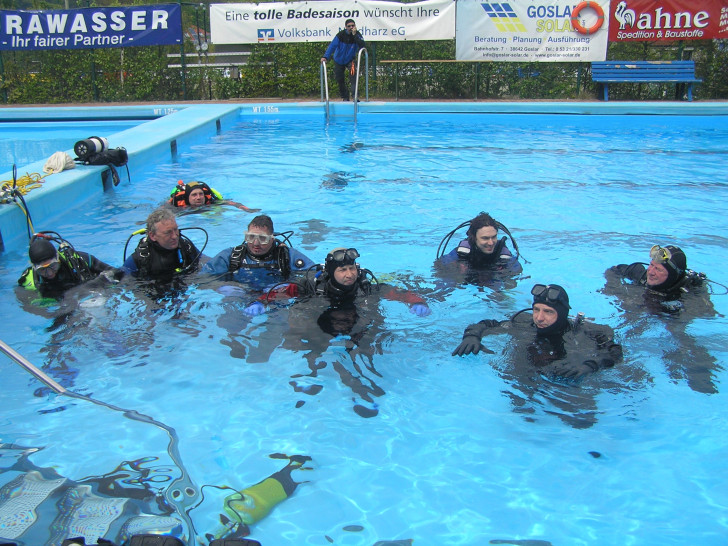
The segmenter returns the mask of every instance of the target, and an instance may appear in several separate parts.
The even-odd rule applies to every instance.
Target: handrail
[[[368,52],[366,48],[360,48],[357,57],[357,66],[355,84],[353,95],[354,107],[354,122],[356,120],[358,109],[358,93],[362,52],[365,54],[365,100],[368,101],[369,81],[369,72],[368,68],[369,64]]]
[[[194,526],[188,512],[187,506],[193,505],[199,498],[199,489],[192,480],[186,468],[183,464],[179,450],[179,439],[175,429],[151,417],[134,410],[127,409],[66,389],[47,375],[0,339],[0,351],[58,394],[67,396],[70,398],[84,400],[105,408],[120,412],[127,418],[144,423],[151,424],[165,431],[169,437],[168,454],[180,471],[180,476],[174,479],[167,488],[164,493],[169,503],[175,506],[180,517],[185,520],[191,533],[194,531]],[[192,491],[192,493],[178,496],[175,491]]]
[[[321,94],[321,101],[324,102],[324,96],[325,98],[325,112],[326,120],[328,123],[329,117],[329,94],[327,76],[326,64],[326,60],[322,60],[320,68]]]
[[[70,394],[67,390],[30,362],[1,340],[0,343],[0,351],[2,352],[12,360],[19,365],[54,391],[59,394]]]

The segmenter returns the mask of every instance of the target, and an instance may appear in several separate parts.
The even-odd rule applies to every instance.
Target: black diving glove
[[[461,356],[469,354],[478,354],[482,348],[481,342],[481,338],[477,336],[473,335],[466,335],[461,342],[457,348],[453,351],[452,356]]]

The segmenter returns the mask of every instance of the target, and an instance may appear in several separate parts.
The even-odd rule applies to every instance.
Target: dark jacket
[[[413,292],[399,289],[388,284],[371,282],[368,277],[368,270],[362,269],[355,284],[348,288],[339,287],[325,271],[312,272],[308,275],[307,284],[302,295],[317,295],[326,297],[332,306],[340,306],[351,305],[359,298],[375,294],[384,299],[392,301],[399,301],[410,305],[426,303],[424,299]]]
[[[359,31],[354,35],[349,34],[346,30],[341,30],[331,42],[323,56],[329,60],[333,54],[333,61],[340,65],[345,65],[353,60],[359,49],[366,47],[363,37]]]

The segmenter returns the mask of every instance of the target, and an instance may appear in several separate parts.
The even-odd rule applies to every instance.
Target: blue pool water
[[[728,124],[722,117],[487,115],[374,115],[326,124],[320,116],[242,118],[234,129],[185,149],[99,197],[97,206],[71,209],[52,227],[35,220],[36,229],[52,229],[108,263],[120,264],[127,239],[178,180],[203,179],[230,198],[271,215],[278,230],[294,229],[293,245],[318,262],[335,246],[357,247],[361,263],[383,280],[430,296],[431,316],[421,319],[396,302],[381,303],[381,319],[366,335],[372,351],[347,352],[345,338],[323,343],[316,324],[296,328],[296,308],[279,308],[249,321],[201,281],[159,300],[123,284],[83,298],[63,322],[20,310],[12,287],[27,261],[20,251],[0,255],[0,307],[8,325],[3,340],[68,388],[92,398],[151,418],[130,417],[104,406],[47,394],[40,384],[8,361],[3,366],[3,408],[0,412],[0,486],[31,468],[49,469],[100,494],[100,483],[161,494],[179,489],[177,521],[200,538],[217,526],[225,495],[255,484],[286,466],[285,456],[304,455],[313,459],[291,477],[302,485],[250,531],[264,545],[371,545],[384,540],[427,545],[536,544],[722,544],[726,535],[726,363],[728,296],[715,284],[714,314],[681,323],[686,335],[677,336],[674,319],[646,316],[636,325],[626,321],[615,300],[601,292],[604,270],[613,264],[645,261],[653,243],[677,244],[687,252],[688,266],[727,286],[728,275],[719,260],[726,248]],[[561,283],[569,292],[572,309],[614,328],[625,352],[625,363],[571,386],[544,380],[532,385],[508,373],[508,339],[492,338],[493,355],[450,356],[466,326],[484,318],[502,318],[530,305],[529,291],[535,282]],[[497,291],[473,286],[439,287],[430,268],[442,236],[483,209],[510,228],[527,263],[515,287]],[[251,216],[234,208],[182,216],[179,225],[203,227],[209,234],[208,256],[239,242]],[[59,519],[56,502],[67,483],[40,504],[36,523],[18,540],[37,545],[73,526],[73,518]],[[152,501],[131,500],[98,525],[117,540],[121,523],[140,511],[158,514]],[[705,367],[711,394],[690,382],[684,370]],[[378,409],[376,417],[362,418],[356,405]],[[314,375],[306,357],[311,351],[318,367]]]
[[[55,121],[17,122],[0,122],[0,165],[9,171],[14,163],[19,167],[35,162],[47,159],[54,153],[58,151],[67,151],[73,158],[72,151],[75,143],[90,136],[98,136],[107,137],[113,134],[138,125],[144,121],[138,120],[106,120],[104,121],[84,121],[62,122]],[[108,143],[112,147],[123,145],[112,140]]]

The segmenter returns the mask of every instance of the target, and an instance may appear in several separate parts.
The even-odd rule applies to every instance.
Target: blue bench
[[[602,84],[604,101],[608,101],[608,87],[610,83],[624,83],[628,82],[647,83],[683,83],[687,84],[688,101],[692,101],[692,84],[703,81],[695,78],[695,68],[694,61],[602,61],[591,63],[592,73],[592,81]]]

